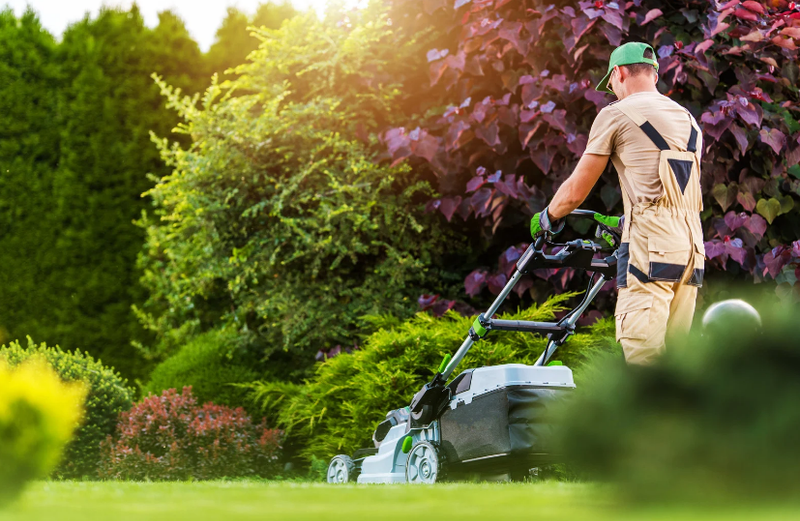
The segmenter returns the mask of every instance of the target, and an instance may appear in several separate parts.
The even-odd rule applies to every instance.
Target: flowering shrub
[[[525,240],[525,220],[541,209],[570,173],[586,147],[590,125],[599,110],[615,99],[593,89],[606,70],[611,50],[625,41],[637,40],[651,42],[659,57],[659,90],[688,108],[703,126],[705,144],[702,183],[706,197],[703,218],[711,268],[749,272],[757,282],[767,277],[795,285],[798,260],[800,219],[794,209],[800,186],[800,126],[798,119],[798,39],[800,35],[800,11],[796,3],[782,0],[717,2],[694,0],[671,5],[656,0],[551,2],[538,0],[458,0],[454,2],[424,1],[427,13],[452,18],[451,40],[427,53],[432,96],[440,92],[439,109],[383,133],[383,140],[394,163],[409,160],[418,167],[426,167],[438,178],[441,196],[428,202],[428,210],[440,212],[446,220],[477,218],[490,240],[496,236],[495,255],[511,243]],[[616,176],[605,176],[586,206],[621,214],[621,196]],[[496,295],[508,276],[502,266],[494,273],[478,268],[465,279],[467,294],[476,295],[486,287]],[[559,287],[571,281],[572,271],[538,273]],[[519,247],[505,249],[500,261],[506,265],[519,255]],[[415,99],[431,101],[415,91]]]
[[[180,395],[175,389],[166,390],[159,396],[151,395],[120,416],[116,436],[110,437],[103,443],[100,477],[110,479],[144,479],[161,480],[210,479],[225,477],[268,476],[276,472],[281,446],[281,431],[266,428],[264,420],[256,426],[242,408],[234,409],[209,403],[199,407],[189,387],[185,387]]]

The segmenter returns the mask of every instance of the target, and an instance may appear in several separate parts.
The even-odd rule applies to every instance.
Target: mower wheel
[[[443,481],[444,477],[444,456],[437,443],[422,441],[412,447],[407,457],[405,474],[407,483],[418,483],[431,484]]]
[[[327,482],[336,484],[354,482],[357,480],[356,465],[350,456],[346,455],[336,455],[330,462],[327,473]]]

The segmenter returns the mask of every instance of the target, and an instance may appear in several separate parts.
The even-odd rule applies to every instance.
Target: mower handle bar
[[[569,313],[557,323],[529,323],[527,329],[532,332],[535,328],[542,332],[549,330],[560,330],[569,329],[570,335],[578,318],[597,294],[609,277],[601,273],[600,279],[595,281],[593,276],[583,300],[573,311]],[[470,334],[459,349],[446,365],[445,369],[437,375],[443,382],[447,380],[461,361],[476,339]],[[518,268],[514,274],[483,316],[491,319],[523,274]],[[546,257],[543,251],[545,244],[554,244],[548,240],[549,234],[543,234],[536,238],[534,242],[522,256],[518,264],[527,256]],[[535,365],[545,365],[553,352],[566,338],[557,342],[551,339]],[[597,212],[589,210],[579,210],[572,211],[570,215],[593,218]],[[515,324],[514,330],[521,330],[522,324]],[[511,327],[510,320],[507,325]],[[501,324],[506,321],[500,321]]]

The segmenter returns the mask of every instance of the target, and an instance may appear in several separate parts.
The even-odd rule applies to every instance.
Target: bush
[[[143,389],[143,394],[159,394],[166,389],[191,387],[194,395],[200,403],[211,402],[222,405],[248,408],[247,391],[235,384],[248,383],[258,379],[260,374],[245,364],[252,361],[243,360],[243,355],[237,352],[235,332],[227,329],[210,331],[200,335],[183,347],[180,351],[157,366],[152,373],[150,381]]]
[[[559,423],[564,430],[556,435],[573,467],[591,479],[609,480],[618,484],[622,494],[641,500],[735,500],[771,497],[799,497],[796,470],[800,464],[800,446],[796,441],[800,428],[800,409],[796,406],[800,391],[800,345],[797,341],[797,308],[775,309],[774,305],[762,308],[763,331],[748,330],[733,322],[720,330],[722,337],[696,336],[685,341],[672,343],[657,364],[650,367],[628,367],[617,361],[598,366],[593,375],[573,396],[574,400]]]
[[[185,120],[180,129],[194,138],[192,147],[182,148],[158,139],[163,158],[174,170],[147,193],[154,200],[156,218],[143,218],[148,240],[140,258],[144,284],[151,290],[149,302],[138,311],[144,323],[159,336],[152,354],[168,356],[195,334],[236,320],[242,339],[259,346],[268,358],[286,351],[295,356],[295,367],[310,368],[314,353],[338,345],[353,345],[361,315],[385,312],[408,318],[416,309],[419,292],[440,289],[449,257],[465,249],[466,238],[447,232],[424,212],[424,201],[436,194],[430,185],[407,167],[378,164],[376,131],[394,117],[394,103],[400,91],[387,72],[391,63],[400,63],[416,44],[413,36],[395,33],[383,7],[375,6],[351,13],[353,27],[304,15],[285,22],[279,31],[257,30],[261,43],[235,81],[211,86],[201,101],[185,97],[159,80],[168,102]]]
[[[11,370],[7,362],[0,358],[0,505],[14,498],[28,481],[46,477],[58,463],[63,449],[72,436],[82,413],[81,407],[87,391],[81,384],[64,384],[43,358],[35,357]]]
[[[159,396],[149,396],[120,416],[117,435],[108,437],[102,447],[103,456],[100,477],[110,479],[166,480],[211,479],[226,477],[269,476],[276,472],[280,451],[280,431],[267,429],[264,421],[256,426],[242,408],[233,409],[208,403],[200,407],[188,386],[180,395],[173,389],[166,390]]]
[[[33,357],[39,356],[45,359],[62,379],[68,382],[82,382],[87,388],[84,417],[73,439],[65,449],[63,459],[55,470],[53,476],[61,478],[80,478],[84,476],[96,477],[100,454],[100,443],[114,431],[118,413],[129,409],[132,403],[133,391],[127,385],[127,381],[121,378],[113,369],[104,366],[89,355],[76,350],[72,352],[66,352],[57,347],[47,347],[44,343],[37,345],[28,337],[28,347],[22,347],[17,341],[0,348],[0,359],[5,359],[9,365],[13,367]]]
[[[430,380],[445,354],[454,352],[465,338],[473,320],[449,311],[439,320],[424,312],[395,327],[381,328],[381,324],[394,322],[390,317],[372,317],[371,322],[379,329],[367,338],[362,349],[351,354],[341,354],[317,366],[314,376],[303,385],[280,382],[258,382],[251,385],[254,399],[273,414],[292,442],[299,445],[301,455],[309,461],[314,457],[326,460],[337,453],[350,453],[356,449],[369,446],[373,430],[389,410],[407,405],[422,385]],[[531,334],[497,332],[475,345],[458,369],[508,363],[533,363],[544,349],[545,339]],[[601,320],[585,332],[577,334],[558,350],[554,359],[579,368],[591,353],[616,350],[613,320]],[[504,319],[531,320],[548,320],[565,307],[564,302],[575,294],[565,294],[551,299],[541,306],[502,315]]]

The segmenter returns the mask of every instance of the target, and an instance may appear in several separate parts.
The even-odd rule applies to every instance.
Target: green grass
[[[380,520],[392,517],[413,520],[431,518],[459,520],[498,520],[521,519],[582,521],[587,520],[629,521],[716,520],[735,521],[800,519],[800,509],[777,505],[753,507],[730,506],[702,509],[677,506],[626,508],[612,499],[607,490],[597,485],[550,482],[531,484],[447,484],[432,486],[337,486],[309,483],[239,481],[235,482],[174,483],[90,482],[41,482],[31,485],[18,502],[0,512],[1,521],[56,520],[172,521],[233,520]]]

